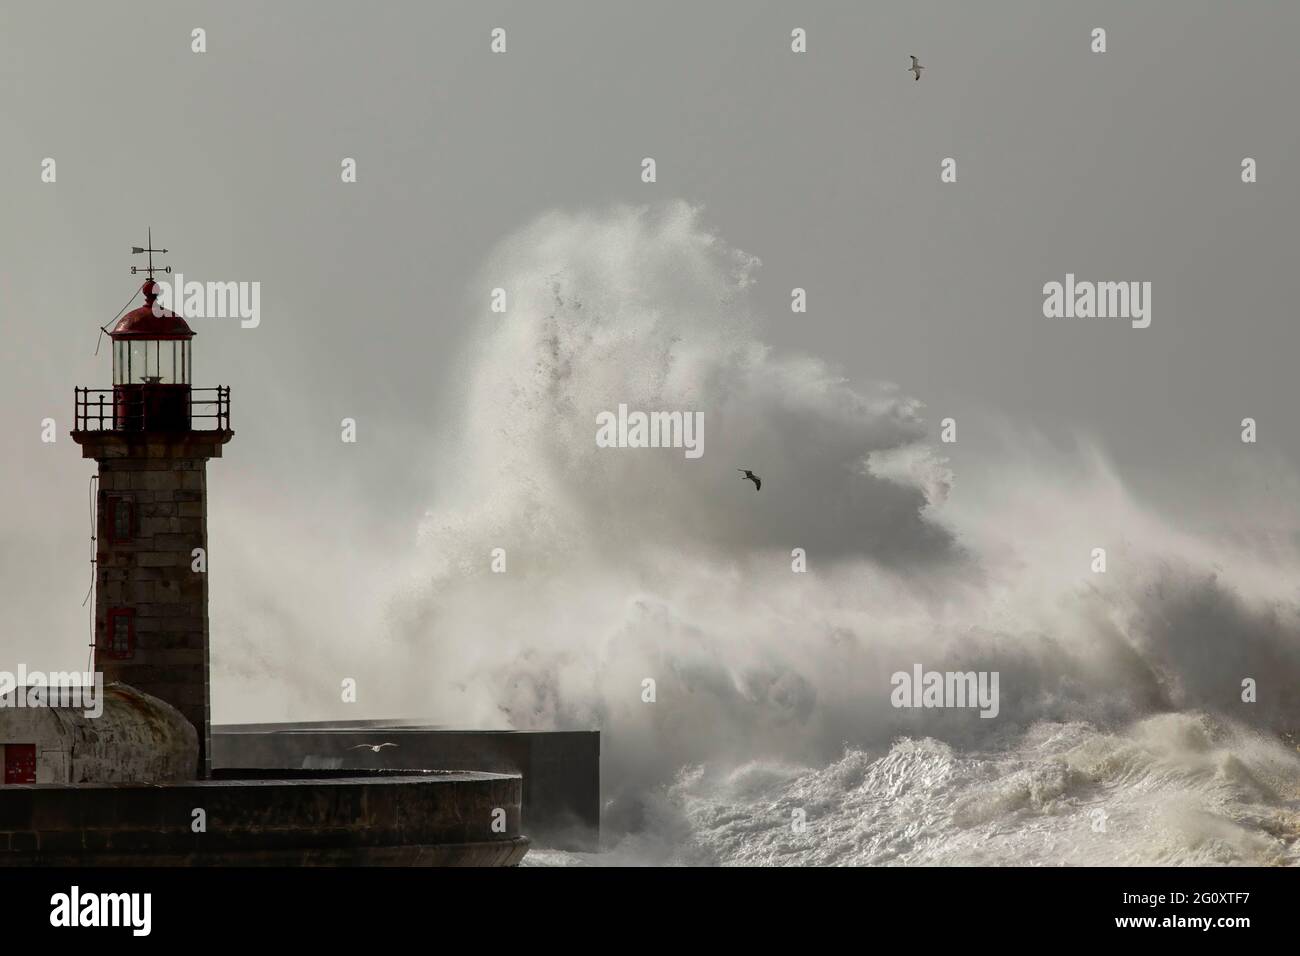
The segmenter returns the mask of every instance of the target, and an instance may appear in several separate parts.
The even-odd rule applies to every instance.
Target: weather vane
[[[145,270],[152,281],[155,271],[161,271],[169,275],[172,271],[170,266],[159,266],[155,267],[152,261],[153,252],[168,253],[168,249],[158,249],[152,248],[151,227],[149,227],[146,247],[132,247],[132,254],[148,253],[148,265]],[[133,265],[130,270],[132,275],[137,275],[140,268]]]

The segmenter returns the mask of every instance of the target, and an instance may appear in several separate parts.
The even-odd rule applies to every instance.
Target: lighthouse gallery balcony
[[[230,387],[195,388],[182,384],[142,383],[103,389],[76,387],[74,395],[74,434],[89,432],[209,432],[230,433]]]

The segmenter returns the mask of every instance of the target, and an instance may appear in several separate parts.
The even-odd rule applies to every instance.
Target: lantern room
[[[163,431],[188,430],[190,425],[191,342],[195,334],[183,318],[157,304],[160,289],[151,277],[141,288],[146,303],[123,316],[109,332],[113,350],[113,403],[116,429],[128,431]]]
[[[195,334],[182,317],[155,305],[159,287],[150,279],[141,288],[146,304],[122,317],[109,333],[113,343],[113,386],[148,384],[188,385],[191,381],[190,366],[190,343]]]

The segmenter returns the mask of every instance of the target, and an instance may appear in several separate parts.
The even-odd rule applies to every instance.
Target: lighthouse
[[[94,670],[103,671],[105,683],[121,682],[171,704],[196,728],[199,746],[196,776],[207,777],[211,770],[206,472],[208,459],[221,457],[223,446],[231,439],[229,387],[193,387],[194,333],[183,317],[161,307],[154,272],[170,273],[170,266],[154,266],[151,237],[148,245],[132,252],[148,255],[148,266],[131,268],[148,276],[140,290],[145,304],[121,316],[107,332],[112,344],[112,388],[76,387],[73,439],[98,466],[95,500]]]
[[[24,685],[0,692],[0,866],[512,865],[521,861],[530,843],[522,831],[523,776],[518,770],[483,772],[438,770],[444,758],[461,764],[481,746],[457,736],[435,761],[418,749],[399,767],[361,756],[356,747],[377,752],[368,728],[364,741],[327,732],[327,751],[350,754],[350,766],[312,767],[311,754],[232,763],[229,747],[214,755],[210,725],[206,468],[231,438],[229,388],[193,386],[194,332],[184,318],[164,308],[155,267],[151,243],[132,252],[148,255],[142,305],[102,329],[112,342],[112,387],[76,387],[73,438],[95,462],[93,670],[103,673],[101,709],[42,703]],[[547,767],[568,765],[564,760],[533,758],[534,744],[524,741],[526,760]],[[484,752],[482,759],[500,764],[502,757]],[[206,826],[194,827],[199,807]],[[598,747],[587,764],[597,769]],[[254,742],[273,736],[256,730]]]

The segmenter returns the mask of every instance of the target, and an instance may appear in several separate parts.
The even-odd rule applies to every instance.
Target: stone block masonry
[[[209,661],[206,486],[207,459],[221,456],[222,446],[231,435],[189,432],[164,437],[118,432],[75,432],[84,456],[98,460],[96,591],[96,668],[104,673],[105,682],[120,681],[173,704],[196,728],[200,745],[196,776],[206,776],[210,767],[209,724],[210,700],[208,677]],[[205,570],[195,570],[196,549],[202,549]]]

